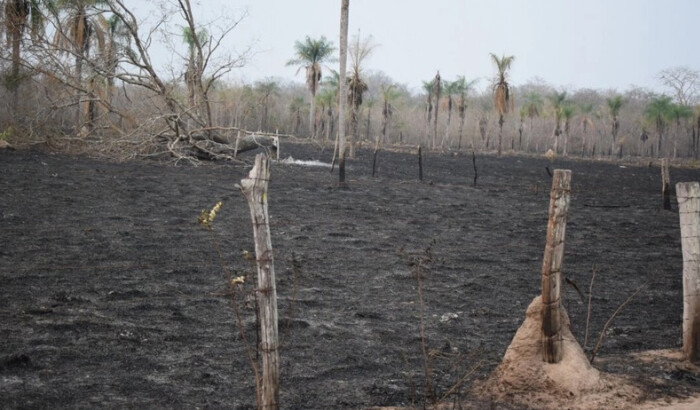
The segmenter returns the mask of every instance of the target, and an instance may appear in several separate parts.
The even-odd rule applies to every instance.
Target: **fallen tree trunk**
[[[254,149],[263,147],[268,148],[275,150],[278,148],[278,138],[266,135],[251,134],[240,138],[233,142],[235,150],[238,153],[249,151]]]
[[[178,158],[189,157],[204,160],[232,160],[240,153],[254,150],[258,148],[264,148],[276,151],[278,147],[278,138],[272,136],[251,134],[238,138],[230,138],[230,139],[215,135],[211,136],[206,136],[202,134],[193,134],[188,138],[184,136],[178,137],[167,135],[160,135],[159,138],[166,142],[168,149],[172,155]]]

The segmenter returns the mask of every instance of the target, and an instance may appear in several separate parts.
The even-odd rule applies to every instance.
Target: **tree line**
[[[346,131],[351,157],[357,143],[421,145],[436,150],[542,153],[551,150],[557,154],[589,157],[622,156],[700,158],[699,71],[685,67],[668,68],[657,75],[667,94],[659,94],[641,87],[626,90],[560,89],[538,79],[519,85],[512,84],[508,74],[517,67],[517,56],[490,54],[494,68],[492,78],[443,78],[439,72],[415,91],[370,66],[372,54],[382,51],[370,36],[353,35],[348,42],[348,66],[343,85],[336,67],[338,49],[325,37],[301,39],[290,45],[288,65],[304,76],[303,83],[267,78],[248,83],[231,80],[237,68],[246,64],[252,56],[250,48],[233,55],[224,53],[222,43],[230,41],[245,13],[216,26],[198,21],[189,0],[159,3],[162,16],[142,22],[121,0],[3,0],[1,29],[7,45],[0,54],[1,95],[0,129],[5,137],[35,142],[49,139],[91,141],[102,150],[147,155],[162,151],[177,157],[194,147],[200,152],[213,152],[212,144],[227,143],[227,135],[240,129],[293,135],[332,145],[338,135],[339,97],[342,85],[347,112]],[[162,68],[152,59],[152,48],[162,33],[171,35],[171,53],[176,56],[172,67]]]

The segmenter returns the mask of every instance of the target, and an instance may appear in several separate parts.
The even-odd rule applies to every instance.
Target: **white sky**
[[[423,81],[431,79],[439,68],[443,79],[451,80],[462,74],[468,79],[483,78],[478,85],[485,87],[494,70],[488,53],[515,55],[511,73],[511,83],[521,85],[538,77],[557,87],[625,90],[634,85],[661,90],[657,75],[662,69],[679,66],[700,70],[700,55],[697,44],[700,32],[700,0],[437,0],[425,1],[403,0],[350,0],[349,34],[372,35],[378,46],[366,63],[367,70],[378,70],[417,91]],[[296,40],[324,35],[338,47],[340,0],[191,0],[196,14],[202,24],[223,15],[237,16],[246,8],[248,15],[230,35],[227,48],[244,48],[252,44],[256,53],[246,67],[233,71],[232,79],[249,82],[271,77],[303,83],[303,74],[296,75],[296,68],[284,66],[293,56],[293,45]],[[144,2],[127,1],[138,10]],[[167,58],[167,54],[155,53],[154,60]]]

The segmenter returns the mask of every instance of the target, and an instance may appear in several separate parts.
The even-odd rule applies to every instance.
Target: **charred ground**
[[[455,391],[464,401],[483,404],[483,399],[466,394],[472,383],[495,368],[523,318],[527,305],[539,292],[550,179],[545,167],[572,169],[572,196],[564,263],[564,274],[586,294],[593,268],[598,272],[593,288],[591,337],[596,338],[609,316],[639,285],[647,285],[609,327],[597,367],[627,376],[645,388],[650,398],[686,396],[700,392],[699,374],[632,359],[627,353],[680,346],[682,267],[677,210],[661,211],[659,167],[521,157],[477,155],[478,185],[473,187],[472,155],[425,154],[424,182],[418,182],[416,156],[404,153],[380,152],[378,178],[371,178],[372,151],[358,150],[358,158],[349,162],[349,188],[340,190],[327,168],[273,163],[269,202],[280,301],[281,363],[281,397],[283,408],[354,408],[421,403],[423,392],[417,285],[410,259],[431,248],[434,260],[422,272],[427,342],[434,360],[436,395],[444,395],[463,375],[470,374]],[[247,165],[217,164],[198,167],[142,162],[120,163],[35,152],[0,152],[0,274],[3,296],[0,300],[0,403],[6,408],[181,407],[255,407],[253,380],[225,278],[248,273],[248,288],[254,277],[241,251],[253,250],[248,207],[234,185],[249,171]],[[563,292],[574,334],[582,345],[587,305],[570,285]],[[223,272],[210,233],[196,224],[199,211],[225,201],[212,230],[227,267]],[[281,156],[329,161],[331,153],[306,144],[286,144]],[[238,298],[248,339],[255,340],[252,301]],[[672,181],[700,181],[699,170],[672,168]]]

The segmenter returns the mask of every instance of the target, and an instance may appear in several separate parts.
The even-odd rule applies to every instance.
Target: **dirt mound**
[[[502,362],[494,371],[487,381],[475,388],[475,394],[488,396],[495,401],[540,408],[561,408],[563,402],[569,408],[624,408],[627,404],[638,403],[641,392],[620,378],[604,374],[593,368],[570,330],[570,320],[563,306],[563,353],[562,362],[555,364],[548,364],[542,360],[541,321],[543,307],[540,296],[537,296],[528,307],[525,320],[515,335],[505,354]]]

